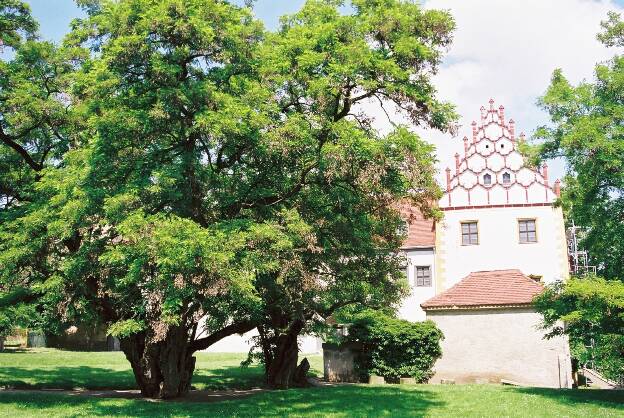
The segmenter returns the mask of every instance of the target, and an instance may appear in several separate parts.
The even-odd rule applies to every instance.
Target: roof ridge
[[[510,305],[527,305],[531,303],[535,295],[541,292],[543,286],[527,276],[519,269],[503,269],[471,272],[451,287],[422,303],[421,308],[435,308],[465,306]]]

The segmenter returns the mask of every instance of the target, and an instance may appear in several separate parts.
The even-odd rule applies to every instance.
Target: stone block
[[[46,347],[46,339],[45,335],[39,332],[33,331],[29,331],[27,335],[27,347],[30,348],[39,348]]]
[[[369,384],[385,384],[385,380],[384,377],[375,375],[371,375],[369,378]]]
[[[416,384],[416,382],[414,378],[400,378],[400,384],[408,385],[412,385]]]

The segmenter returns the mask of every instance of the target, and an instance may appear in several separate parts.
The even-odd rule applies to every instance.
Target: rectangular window
[[[461,222],[462,234],[462,245],[478,245],[478,236],[477,221],[471,221],[469,222]]]
[[[527,219],[518,221],[519,225],[519,243],[533,243],[537,242],[536,231],[536,224],[535,219]]]
[[[431,276],[431,270],[430,266],[416,266],[416,287],[431,287],[432,283]]]

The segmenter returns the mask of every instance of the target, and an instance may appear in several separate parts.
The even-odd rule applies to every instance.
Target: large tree
[[[622,309],[624,270],[624,100],[624,56],[615,55],[612,59],[596,66],[594,80],[572,85],[564,76],[561,70],[555,70],[547,92],[540,100],[541,106],[549,112],[552,124],[537,129],[536,137],[540,144],[531,147],[534,159],[561,158],[565,161],[567,170],[560,202],[566,211],[566,217],[585,229],[583,245],[588,251],[590,263],[596,266],[598,274],[608,280],[591,276],[552,285],[537,301],[537,307],[543,315],[547,326],[556,325],[560,319],[566,322],[566,328],[555,327],[553,334],[569,334],[575,353],[583,362],[592,358],[610,377],[621,378],[624,374],[622,359],[624,343],[622,336],[624,329]],[[597,37],[608,46],[624,46],[624,25],[618,14],[610,13],[607,21],[602,23],[603,31]],[[591,343],[595,343],[595,348],[587,350]]]
[[[396,251],[401,237],[395,203],[404,198],[424,208],[438,194],[433,178],[431,148],[404,127],[382,136],[358,107],[368,99],[392,102],[417,122],[444,130],[454,116],[451,106],[438,101],[429,79],[439,63],[442,49],[448,45],[453,24],[448,14],[396,0],[353,2],[354,13],[341,16],[338,1],[308,1],[300,13],[285,18],[278,33],[268,33],[247,9],[217,0],[81,0],[88,17],[74,22],[72,31],[52,57],[65,65],[52,65],[59,89],[43,99],[64,112],[33,114],[40,149],[15,140],[25,153],[8,144],[1,150],[17,160],[7,166],[11,174],[23,169],[32,178],[28,197],[10,196],[12,204],[4,206],[0,231],[0,279],[7,299],[35,303],[46,328],[58,328],[77,323],[103,323],[119,338],[144,396],[170,398],[188,392],[194,367],[194,353],[229,335],[260,327],[269,385],[288,388],[297,359],[296,337],[314,320],[347,303],[395,303],[405,286],[397,271]],[[21,89],[8,87],[7,94],[20,96]]]
[[[570,336],[573,355],[583,363],[596,368],[614,381],[624,381],[624,283],[618,280],[607,280],[593,276],[580,278],[573,278],[565,283],[559,282],[549,285],[543,293],[537,297],[535,302],[537,310],[543,315],[545,328],[549,330],[548,337],[566,334]],[[565,326],[560,325],[565,321]]]
[[[297,337],[333,313],[335,309],[351,304],[388,306],[396,303],[404,293],[396,254],[401,244],[400,221],[395,204],[404,197],[429,212],[429,203],[438,198],[438,189],[434,181],[432,148],[401,126],[388,135],[380,135],[370,117],[362,109],[362,103],[369,101],[403,110],[413,123],[445,130],[453,115],[449,105],[436,101],[430,78],[440,61],[443,49],[449,44],[453,23],[448,14],[434,10],[425,11],[414,3],[398,1],[352,1],[353,14],[343,15],[337,9],[338,2],[309,1],[298,13],[283,19],[279,31],[267,39],[268,49],[262,75],[279,94],[280,118],[290,121],[279,129],[288,128],[299,142],[311,144],[297,186],[300,192],[280,202],[277,207],[295,208],[311,229],[315,245],[288,257],[288,270],[262,276],[255,282],[263,302],[263,315],[258,342],[267,371],[267,384],[285,389],[293,384],[297,362]]]
[[[550,115],[552,123],[537,130],[536,137],[543,142],[533,150],[540,159],[563,157],[568,167],[561,199],[569,219],[573,219],[577,225],[586,228],[587,234],[583,244],[589,252],[591,264],[596,265],[601,276],[624,279],[624,103],[621,98],[624,93],[624,56],[616,55],[610,61],[596,65],[594,82],[585,81],[575,86],[568,82],[561,70],[556,70],[546,93],[540,100],[540,104]],[[604,31],[598,37],[608,45],[624,45],[624,40],[622,36],[624,25],[616,14],[610,14],[609,20],[603,23]]]

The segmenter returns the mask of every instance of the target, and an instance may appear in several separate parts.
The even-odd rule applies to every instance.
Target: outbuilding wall
[[[427,319],[433,320],[442,331],[445,337],[442,343],[442,356],[435,365],[435,374],[430,383],[440,383],[442,379],[451,379],[459,383],[500,383],[502,379],[512,381],[524,385],[559,388],[572,387],[571,362],[567,340],[564,336],[548,340],[543,338],[545,331],[538,328],[540,323],[540,315],[530,308],[505,308],[507,309],[441,310],[427,311]]]

